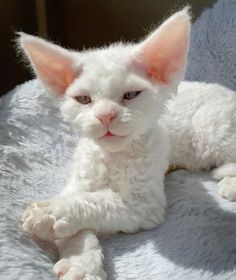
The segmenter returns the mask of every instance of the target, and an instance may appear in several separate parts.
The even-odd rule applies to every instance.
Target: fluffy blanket
[[[23,209],[30,201],[47,198],[60,191],[66,181],[74,144],[73,134],[67,123],[63,122],[58,111],[44,93],[41,85],[36,79],[16,88],[0,100],[0,253],[0,279],[13,280],[37,280],[56,279],[51,269],[56,259],[54,252],[44,250],[22,232],[20,225],[20,217]],[[115,279],[120,280],[177,280],[182,279],[203,280],[218,279],[225,280],[236,279],[236,203],[231,203],[218,196],[216,183],[207,173],[193,173],[186,171],[178,171],[167,175],[166,180],[166,190],[168,201],[168,208],[165,222],[161,226],[149,231],[145,231],[132,235],[121,234],[102,241],[105,257],[105,264],[109,280]],[[206,10],[195,23],[193,27],[189,64],[186,79],[191,80],[198,80],[219,83],[232,89],[236,89],[236,39],[235,35],[236,25],[236,0],[221,0],[211,9]]]

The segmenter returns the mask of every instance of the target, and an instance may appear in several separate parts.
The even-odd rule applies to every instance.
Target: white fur
[[[115,44],[107,48],[78,53],[65,50],[38,38],[21,34],[20,43],[38,76],[51,93],[57,96],[63,116],[70,121],[80,136],[75,153],[72,175],[68,184],[59,196],[47,201],[33,203],[23,215],[23,229],[45,240],[56,240],[61,259],[55,266],[54,270],[61,280],[86,279],[106,279],[102,264],[102,252],[95,234],[109,234],[119,232],[133,233],[143,229],[150,229],[163,222],[166,204],[163,179],[168,166],[168,140],[165,132],[158,121],[163,110],[165,102],[175,90],[185,71],[189,44],[190,21],[186,8],[170,18],[146,40],[136,45]],[[100,115],[115,113],[115,118],[106,126],[100,120]],[[86,105],[80,103],[73,98],[80,95],[90,96],[92,102]],[[140,95],[130,101],[122,98],[126,92],[142,91]],[[102,137],[109,131],[116,136]]]
[[[213,177],[219,180],[223,179],[219,184],[219,191],[221,195],[229,200],[236,200],[236,132],[236,93],[218,84],[209,84],[197,82],[182,82],[179,87],[178,94],[167,103],[167,108],[166,112],[163,116],[161,122],[166,128],[168,133],[171,148],[169,160],[171,165],[195,171],[198,170],[204,170],[208,171],[213,169],[212,173]],[[226,176],[230,176],[225,179]]]
[[[213,178],[218,179],[216,180],[220,180],[222,179],[226,176],[230,176],[232,177],[236,176],[236,163],[226,163],[217,168],[213,169],[211,173],[212,173]]]
[[[166,98],[166,91],[161,86],[149,81],[136,73],[130,71],[128,65],[133,54],[134,50],[134,46],[128,45],[115,45],[105,49],[93,51],[81,55],[80,60],[84,67],[83,73],[79,77],[68,89],[66,94],[61,102],[61,109],[64,117],[73,124],[76,130],[82,135],[92,139],[99,145],[107,149],[111,152],[122,150],[130,143],[130,141],[137,138],[146,131],[148,127],[153,126],[163,109],[163,103]],[[126,137],[112,141],[100,140],[99,138],[108,130],[101,123],[96,116],[113,109],[117,114],[116,118],[110,125],[109,130],[114,134]],[[85,92],[91,96],[94,104],[89,104],[86,106],[80,104],[72,98],[82,92]],[[137,98],[131,101],[122,101],[122,107],[120,103],[125,92],[133,91],[143,89],[143,93]]]
[[[63,115],[74,127],[80,136],[75,153],[72,174],[68,184],[59,196],[47,201],[32,203],[22,217],[24,230],[33,234],[44,240],[55,240],[61,259],[54,267],[54,271],[61,280],[86,279],[106,279],[102,263],[103,257],[101,248],[95,234],[109,234],[119,232],[133,233],[141,229],[150,229],[163,221],[166,203],[163,185],[164,174],[168,165],[168,159],[170,164],[192,170],[210,170],[215,168],[212,173],[215,178],[222,179],[219,183],[219,191],[222,196],[230,200],[236,200],[236,106],[235,93],[218,85],[211,84],[182,82],[176,95],[167,103],[165,112],[162,116],[165,101],[175,93],[176,88],[185,71],[189,36],[189,18],[185,10],[174,15],[142,43],[135,45],[116,44],[107,48],[79,53],[68,51],[38,38],[27,35],[21,35],[20,43],[38,76],[51,93],[56,95]],[[99,115],[114,112],[116,117],[107,126],[100,122]],[[122,100],[123,93],[140,90],[141,94],[131,101]],[[91,96],[92,102],[86,105],[78,103],[74,98],[79,95]],[[117,136],[111,138],[103,137],[108,130]],[[163,127],[167,130],[170,142],[170,153],[168,158],[169,143]],[[160,74],[161,66],[166,70]]]
[[[162,123],[168,131],[169,138],[171,143],[170,162],[172,164],[178,165],[191,170],[197,170],[201,169],[208,170],[226,163],[230,163],[235,162],[236,156],[236,97],[234,92],[217,84],[210,84],[195,82],[182,82],[179,87],[178,94],[171,100],[167,103],[167,111],[163,116]]]

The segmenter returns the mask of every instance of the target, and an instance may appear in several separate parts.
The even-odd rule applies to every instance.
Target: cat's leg
[[[149,229],[157,225],[163,221],[164,217],[166,201],[165,200],[164,192],[160,192],[158,198],[150,196],[144,200],[142,197],[138,200],[139,197],[135,199],[124,201],[120,195],[110,190],[100,190],[100,191],[89,193],[82,193],[77,196],[75,194],[64,197],[60,197],[40,203],[36,203],[29,207],[23,216],[23,229],[28,232],[37,236],[42,239],[46,240],[59,239],[71,236],[83,229],[89,228],[96,232],[107,233],[115,233],[119,231],[130,233],[136,232],[141,229]]]
[[[224,198],[230,201],[236,201],[236,163],[226,163],[221,166],[216,168],[212,171],[212,175],[215,179],[220,180],[218,184],[219,190],[219,194]]]
[[[54,265],[54,270],[59,280],[102,280],[106,279],[106,274],[103,268],[103,256],[102,249],[96,236],[92,231],[88,230],[84,230],[74,235],[74,236],[56,241],[56,244],[58,248],[60,260]]]

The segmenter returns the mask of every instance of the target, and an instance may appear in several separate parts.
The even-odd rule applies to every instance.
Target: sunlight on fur
[[[70,51],[37,37],[21,33],[19,37],[19,47],[24,53],[35,73],[61,110],[63,117],[70,122],[79,136],[76,150],[74,154],[73,169],[68,183],[58,196],[46,201],[32,203],[22,216],[23,227],[25,231],[42,239],[56,244],[60,258],[53,268],[59,280],[90,279],[107,279],[103,266],[103,254],[97,236],[120,232],[133,233],[158,226],[164,220],[166,201],[164,190],[164,176],[169,164],[193,170],[209,169],[219,167],[214,174],[221,174],[221,178],[236,175],[236,169],[234,165],[227,166],[222,169],[221,165],[232,162],[235,156],[231,151],[220,145],[224,140],[223,134],[229,136],[228,141],[235,141],[230,133],[230,121],[223,127],[218,128],[221,114],[219,105],[225,97],[227,104],[231,104],[231,93],[224,93],[222,89],[216,86],[199,85],[185,82],[181,84],[183,94],[174,96],[186,70],[190,33],[190,17],[186,8],[172,16],[144,40],[137,44],[116,43],[108,47],[80,52]],[[228,184],[230,180],[221,181],[221,190]],[[210,111],[206,104],[219,109]],[[226,198],[230,199],[225,191],[220,191]],[[211,137],[205,133],[206,129],[211,132]],[[214,91],[218,93],[217,97],[213,97]],[[231,175],[226,174],[230,167]],[[236,197],[234,188],[231,192]],[[215,132],[218,137],[212,137]],[[232,158],[227,156],[232,153]]]

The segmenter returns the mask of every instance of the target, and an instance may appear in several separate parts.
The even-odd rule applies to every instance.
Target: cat
[[[18,41],[19,47],[25,54],[37,76],[58,104],[65,119],[69,121],[80,135],[75,153],[72,174],[68,184],[58,196],[49,200],[32,203],[22,216],[23,230],[43,240],[55,242],[61,259],[54,265],[54,271],[60,280],[87,279],[107,279],[103,266],[103,253],[96,235],[120,232],[133,233],[143,229],[150,229],[160,224],[164,219],[166,204],[163,179],[168,166],[168,155],[169,147],[167,135],[159,120],[164,111],[166,101],[174,94],[185,73],[188,54],[191,22],[187,7],[172,16],[140,43],[134,44],[116,43],[108,47],[80,52],[67,50],[37,37],[21,33]]]
[[[166,129],[170,143],[169,164],[175,166],[194,171],[201,171],[199,170],[211,171],[212,176],[219,181],[219,194],[224,198],[230,201],[236,201],[236,128],[236,93],[233,91],[217,84],[213,84],[201,82],[190,82],[184,81],[179,84],[178,93],[172,99],[168,100],[166,105],[167,109],[162,116],[160,121]]]

